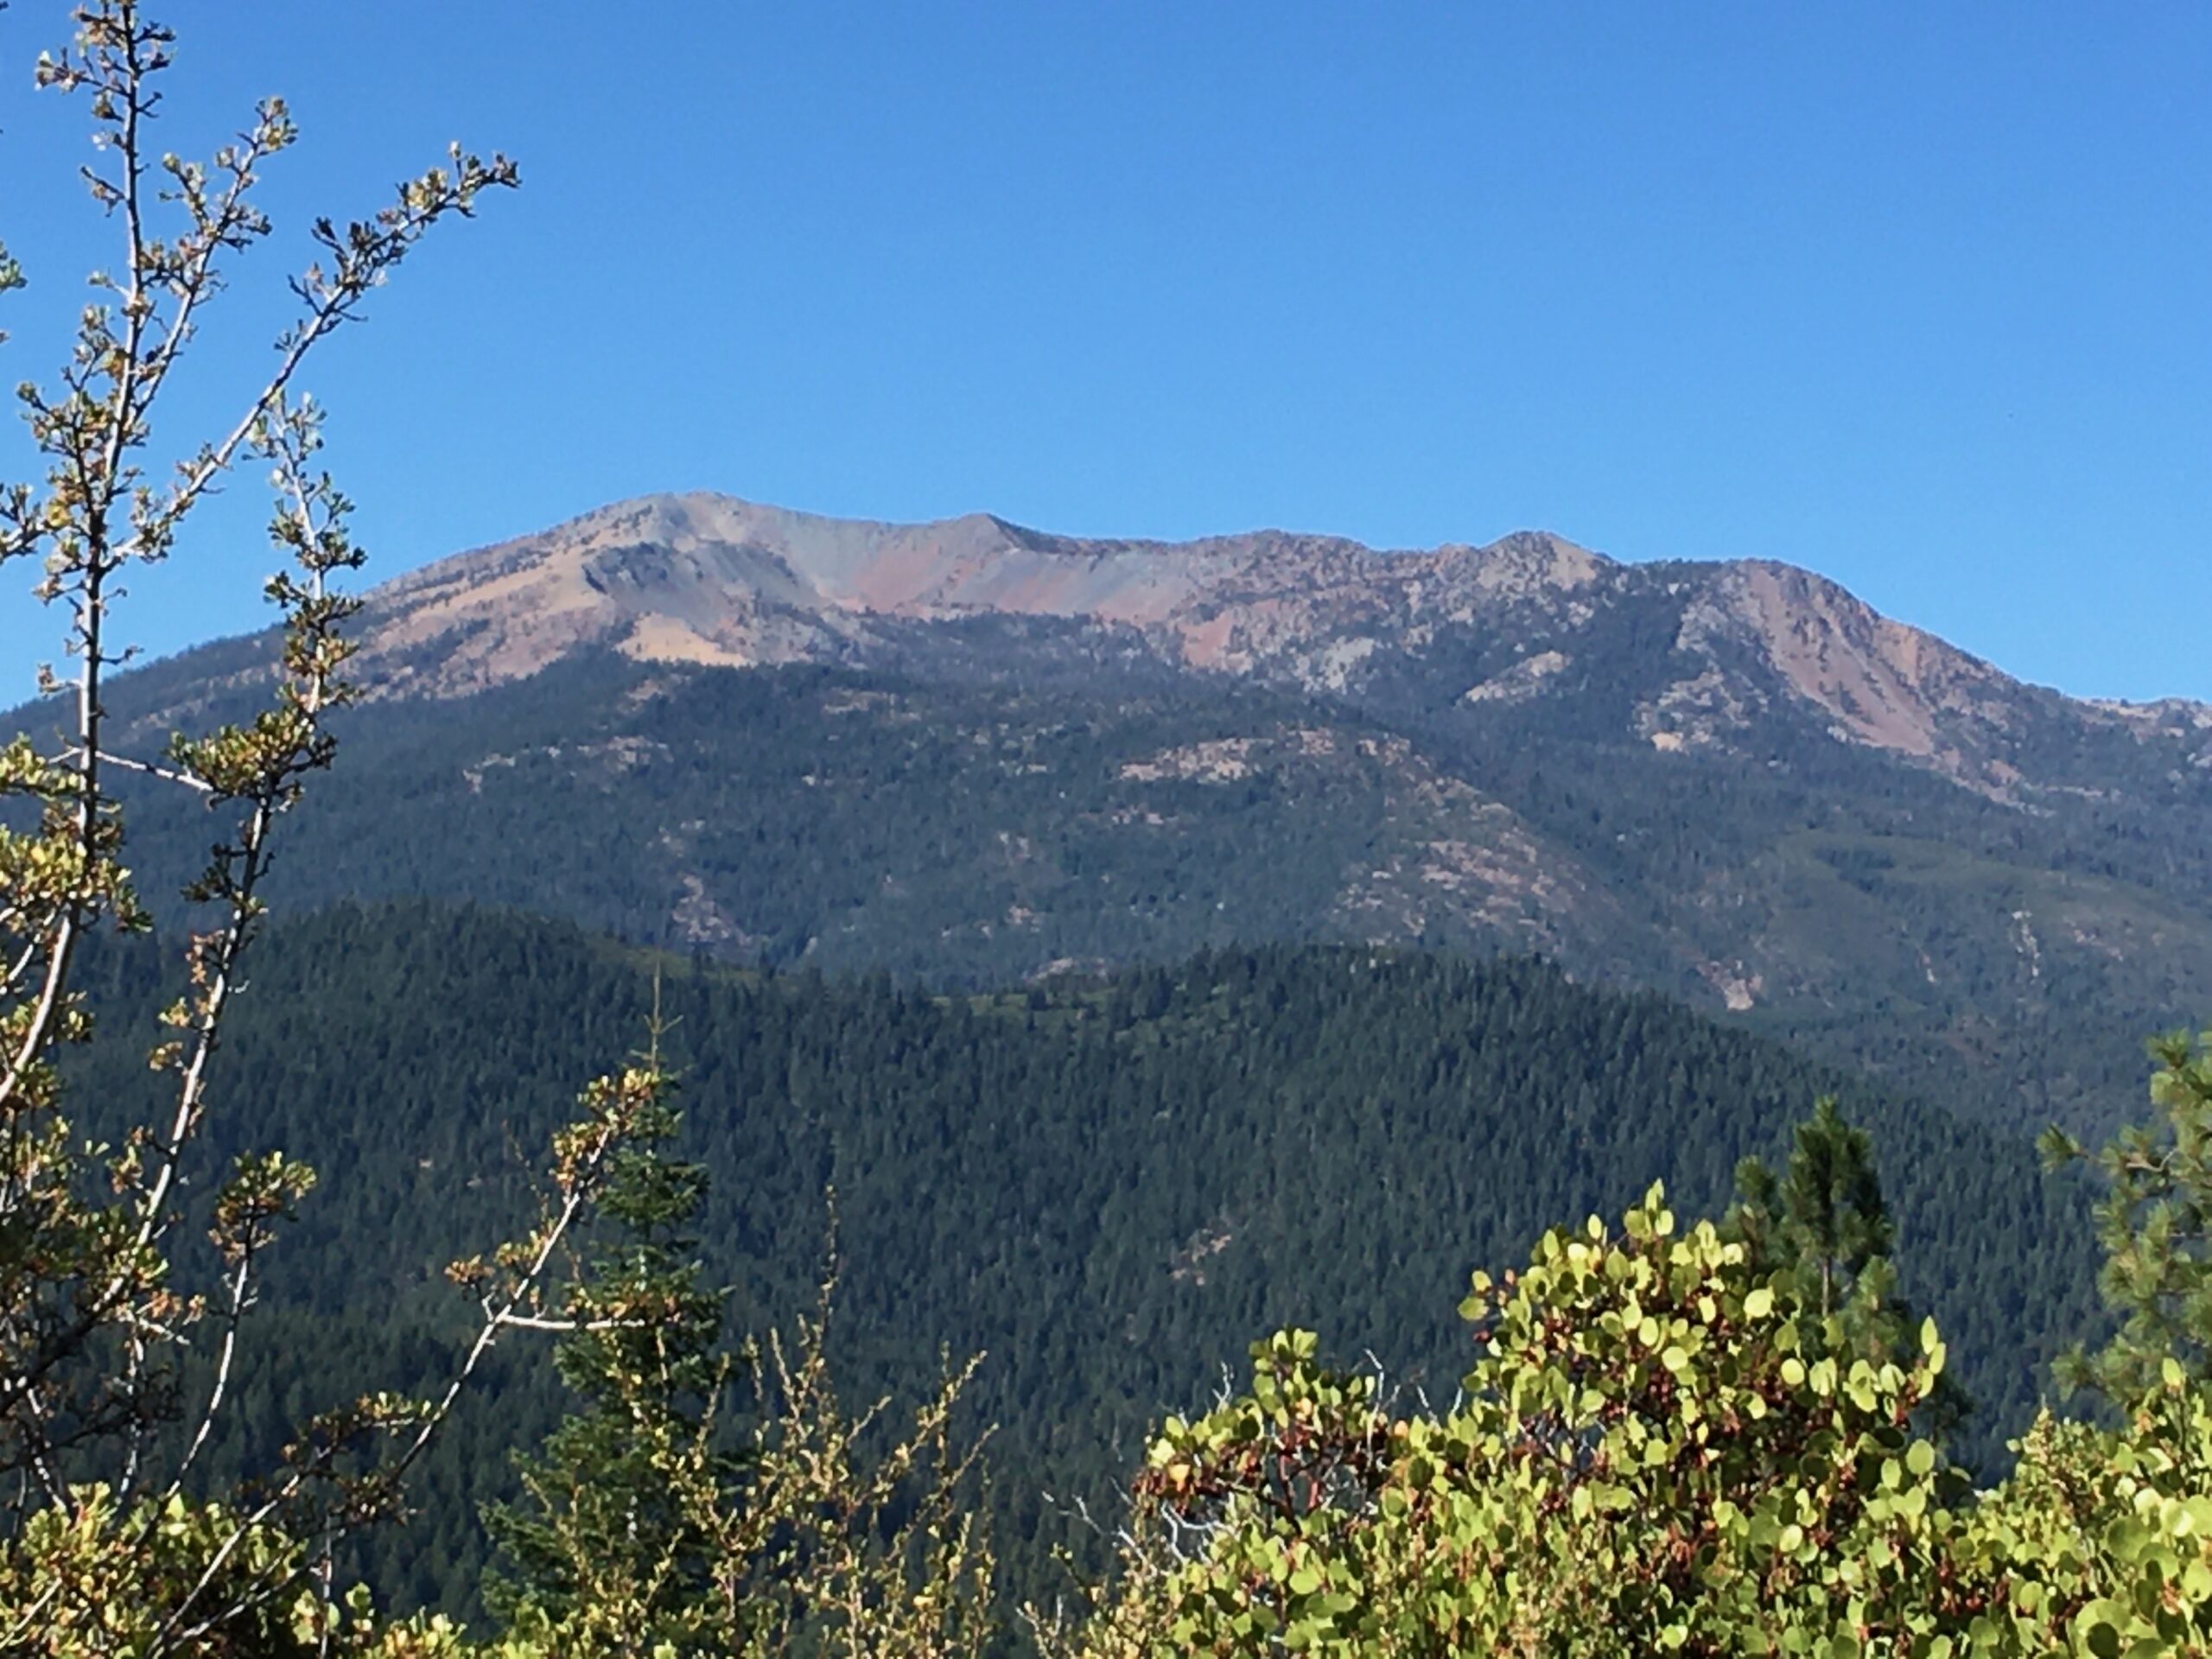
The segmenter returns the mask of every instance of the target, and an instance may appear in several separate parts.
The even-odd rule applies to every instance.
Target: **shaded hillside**
[[[1216,952],[1176,966],[951,1000],[868,979],[678,972],[664,992],[689,1117],[683,1149],[714,1170],[705,1250],[742,1324],[788,1316],[808,1298],[835,1184],[844,1262],[837,1353],[855,1389],[918,1385],[944,1346],[990,1352],[973,1402],[999,1429],[994,1459],[1006,1543],[1033,1588],[1046,1548],[1070,1536],[1043,1493],[1110,1497],[1154,1417],[1202,1398],[1251,1338],[1284,1323],[1313,1325],[1345,1357],[1372,1351],[1401,1382],[1449,1392],[1469,1352],[1454,1311],[1473,1266],[1510,1264],[1544,1226],[1618,1208],[1661,1178],[1686,1212],[1717,1212],[1740,1155],[1776,1153],[1817,1092],[1835,1088],[1876,1134],[1908,1291],[1942,1319],[1982,1412],[1970,1450],[1986,1456],[2037,1399],[2039,1363],[2090,1316],[2093,1256],[2081,1194],[2038,1175],[2028,1147],[1936,1109],[1881,1096],[1655,997],[1595,994],[1539,964],[1313,948]],[[363,1387],[379,1345],[407,1344],[410,1376],[451,1297],[442,1263],[481,1244],[518,1200],[517,1148],[538,1145],[582,1080],[638,1046],[652,991],[643,961],[563,926],[489,912],[417,907],[329,912],[272,935],[237,1012],[210,1154],[279,1145],[319,1166],[324,1179],[273,1266],[270,1293],[289,1328],[323,1334],[257,1357],[259,1388],[307,1399],[302,1354],[362,1319],[383,1335],[348,1338],[335,1390]],[[480,1407],[443,1455],[423,1527],[387,1548],[381,1574],[418,1594],[457,1583],[469,1493],[498,1478],[500,1446],[543,1425],[543,1381],[499,1407]],[[118,1042],[81,1097],[112,1108],[147,1086]],[[153,1006],[143,952],[110,963],[110,1005]]]
[[[1190,675],[1063,619],[978,617],[934,625],[935,658],[899,671],[647,665],[607,652],[575,653],[527,680],[457,700],[391,699],[351,711],[343,760],[289,831],[272,891],[284,906],[401,894],[478,899],[566,916],[641,943],[779,965],[892,969],[941,982],[999,983],[1063,967],[1159,960],[1230,941],[1363,940],[1548,954],[1586,979],[1646,986],[1802,1039],[1840,1064],[1876,1069],[1901,1087],[2031,1129],[2056,1116],[2092,1131],[2135,1109],[2142,1037],[2212,1007],[2212,943],[2194,808],[2079,801],[2068,813],[2007,804],[1796,719],[1769,728],[1758,748],[1669,753],[1609,734],[1632,712],[1638,664],[1662,672],[1670,646],[1625,609],[1587,625],[1618,681],[1439,715],[1413,658],[1357,700],[1243,678]],[[154,794],[135,810],[134,859],[157,903],[204,857],[210,822],[195,802]],[[121,683],[113,705],[143,721],[197,677],[185,658]],[[234,685],[200,714],[244,709]]]

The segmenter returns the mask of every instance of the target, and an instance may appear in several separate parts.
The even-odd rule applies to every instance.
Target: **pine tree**
[[[1873,1159],[1871,1135],[1844,1120],[1833,1097],[1822,1097],[1796,1130],[1791,1157],[1779,1177],[1754,1156],[1737,1166],[1738,1198],[1724,1223],[1724,1234],[1747,1247],[1751,1269],[1761,1274],[1787,1274],[1800,1303],[1821,1316],[1840,1352],[1873,1362],[1910,1357],[1916,1350],[1919,1323],[1908,1301],[1897,1294],[1891,1253],[1896,1237]],[[1926,1413],[1929,1427],[1947,1433],[1956,1428],[1971,1409],[1971,1398],[1947,1375],[1939,1379]]]
[[[585,1403],[548,1438],[541,1452],[517,1459],[526,1503],[489,1507],[485,1520],[505,1561],[486,1586],[486,1603],[505,1623],[522,1630],[557,1628],[596,1639],[594,1650],[651,1652],[658,1643],[694,1637],[707,1596],[712,1555],[683,1490],[669,1478],[677,1465],[703,1463],[706,1478],[720,1484],[740,1473],[737,1455],[718,1446],[715,1410],[728,1382],[731,1361],[721,1350],[722,1298],[706,1287],[691,1228],[707,1185],[703,1167],[669,1158],[664,1148],[679,1120],[663,1096],[636,1142],[619,1157],[601,1206],[607,1228],[571,1291],[555,1363],[562,1379]]]
[[[1872,1157],[1870,1136],[1841,1118],[1833,1096],[1817,1101],[1813,1116],[1796,1126],[1793,1154],[1779,1179],[1758,1158],[1745,1158],[1736,1172],[1738,1199],[1731,1217],[1732,1230],[1751,1250],[1753,1262],[1769,1271],[1788,1269],[1796,1274],[1804,1302],[1827,1318],[1866,1290],[1878,1294],[1887,1288],[1885,1268],[1894,1235]]]
[[[2167,1381],[2169,1367],[2201,1389],[2212,1384],[2212,1033],[2194,1042],[2184,1033],[2161,1039],[2151,1046],[2158,1065],[2149,1091],[2159,1115],[2152,1123],[2125,1128],[2095,1160],[2109,1185],[2097,1208],[2098,1231],[2107,1255],[2100,1287],[2122,1324],[2106,1347],[2093,1354],[2079,1349],[2061,1358],[2056,1373],[2069,1386],[2094,1389],[2125,1408]],[[2041,1141],[2046,1160],[2054,1166],[2087,1157],[2081,1145],[2054,1126]]]
[[[658,1060],[659,1015],[646,1071],[661,1084],[653,1111],[617,1159],[601,1208],[611,1233],[588,1256],[562,1316],[558,1371],[584,1402],[534,1455],[518,1459],[526,1501],[486,1510],[486,1523],[505,1560],[486,1585],[486,1605],[523,1643],[563,1656],[712,1655],[746,1659],[796,1652],[840,1659],[975,1659],[993,1639],[994,1562],[974,1505],[972,1446],[956,1446],[951,1418],[975,1364],[953,1371],[900,1438],[885,1431],[882,1407],[849,1415],[832,1389],[823,1351],[830,1290],[795,1339],[724,1344],[721,1294],[707,1287],[691,1229],[707,1188],[704,1169],[666,1155],[678,1124]]]

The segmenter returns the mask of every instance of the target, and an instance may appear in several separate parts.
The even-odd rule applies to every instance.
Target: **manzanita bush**
[[[1915,1423],[1942,1376],[1945,1349],[1930,1320],[1908,1361],[1868,1361],[1789,1272],[1755,1273],[1743,1245],[1706,1222],[1682,1230],[1656,1187],[1620,1225],[1548,1233],[1524,1272],[1476,1278],[1465,1306],[1480,1350],[1459,1403],[1445,1413],[1395,1414],[1373,1378],[1319,1366],[1311,1333],[1283,1332],[1255,1347],[1249,1389],[1195,1421],[1169,1421],[1150,1450],[1118,1584],[1092,1592],[1080,1622],[1031,1621],[1052,1651],[1117,1659],[1172,1655],[1864,1655],[2212,1654],[2212,1416],[2177,1363],[2118,1431],[2045,1415],[2021,1441],[2013,1478],[1979,1496]]]

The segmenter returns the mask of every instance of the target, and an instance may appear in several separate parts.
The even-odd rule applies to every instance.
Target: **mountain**
[[[752,667],[800,662],[864,664],[898,653],[914,636],[899,625],[987,615],[1055,617],[1135,633],[1166,660],[1203,671],[1294,676],[1340,690],[1351,668],[1382,641],[1355,632],[1361,624],[1386,632],[1471,620],[1504,604],[1587,586],[1605,562],[1550,537],[1516,537],[1490,549],[1452,548],[1385,558],[1344,539],[1265,532],[1178,544],[1055,537],[982,514],[914,526],[830,519],[705,494],[619,503],[547,532],[438,563],[379,589],[366,628],[368,673],[390,692],[453,696],[531,674],[582,644],[607,645],[638,659]]]
[[[302,822],[278,889],[296,903],[410,893],[497,899],[664,944],[753,960],[892,968],[952,984],[1173,957],[1203,944],[1325,938],[1544,952],[1584,977],[1656,988],[2005,1121],[2098,1126],[2135,1109],[2142,1037],[2212,1006],[2212,709],[2087,702],[2024,683],[1805,571],[1768,563],[1624,564],[1542,533],[1408,553],[1271,531],[1176,544],[1053,537],[982,514],[917,526],[838,521],[702,494],[636,500],[407,575],[370,594],[346,761]],[[267,639],[223,642],[118,681],[112,707],[133,742],[247,706]],[[137,818],[141,865],[157,890],[186,869],[207,834],[189,804],[153,803]]]
[[[2070,700],[2018,682],[1931,635],[1878,615],[1835,584],[1799,569],[1765,562],[1626,566],[1545,533],[1518,533],[1486,546],[1382,554],[1343,538],[1267,531],[1179,543],[1057,537],[982,513],[918,526],[838,520],[696,493],[619,503],[539,535],[446,559],[377,589],[366,624],[363,669],[382,694],[455,696],[530,676],[583,646],[610,646],[635,659],[750,668],[799,663],[880,665],[902,662],[916,646],[911,625],[994,615],[1058,618],[1136,635],[1163,660],[1194,671],[1251,677],[1327,693],[1355,693],[1408,658],[1447,660],[1476,643],[1506,645],[1503,665],[1457,693],[1473,706],[1558,696],[1618,664],[1576,662],[1600,612],[1633,605],[1667,617],[1682,672],[1637,701],[1628,728],[1662,752],[1728,744],[1784,702],[1822,721],[1830,736],[1906,758],[1994,798],[2026,802],[2081,786],[2027,742],[2038,723],[2071,726],[2078,737],[2178,738],[2190,766],[2212,766],[2212,708],[2175,702],[2145,707]]]

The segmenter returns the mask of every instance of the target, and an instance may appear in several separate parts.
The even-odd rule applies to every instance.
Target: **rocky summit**
[[[1763,561],[1624,564],[1542,531],[1420,551],[1379,551],[1341,537],[1262,531],[1181,543],[1058,537],[980,513],[915,525],[830,518],[703,493],[648,497],[607,506],[555,528],[446,559],[377,588],[367,613],[363,666],[379,695],[458,696],[528,676],[581,647],[611,647],[639,660],[743,667],[822,662],[856,666],[904,657],[917,625],[992,615],[1059,618],[1133,637],[1166,664],[1344,695],[1402,675],[1405,663],[1506,646],[1503,666],[1457,692],[1466,705],[1519,702],[1569,692],[1609,673],[1593,626],[1603,614],[1632,607],[1671,626],[1675,675],[1636,701],[1628,730],[1662,753],[1726,744],[1782,707],[1816,717],[1834,739],[1889,751],[1993,796],[2025,799],[2069,782],[2036,776],[2027,733],[2054,721],[2095,734],[2178,739],[2192,764],[2212,765],[2212,709],[2177,702],[2136,706],[2069,699],[2023,683],[1927,632],[1877,613],[1834,582],[1789,565]]]
[[[1154,960],[1207,943],[1349,938],[1546,954],[1586,977],[1659,988],[2005,1117],[2103,1122],[2133,1109],[2139,1038],[2212,1002],[2212,712],[2197,704],[2088,702],[2024,683],[1806,571],[1776,563],[1622,563],[1541,531],[1410,552],[1270,530],[1179,543],[1063,537],[982,514],[912,526],[834,519],[707,493],[648,497],[429,566],[373,589],[359,625],[365,702],[284,877],[305,899],[423,892],[556,911],[654,944],[976,982]],[[251,697],[266,639],[188,652],[117,683],[118,724],[143,743]],[[137,820],[149,868],[182,868],[201,850],[197,819],[156,804]]]

